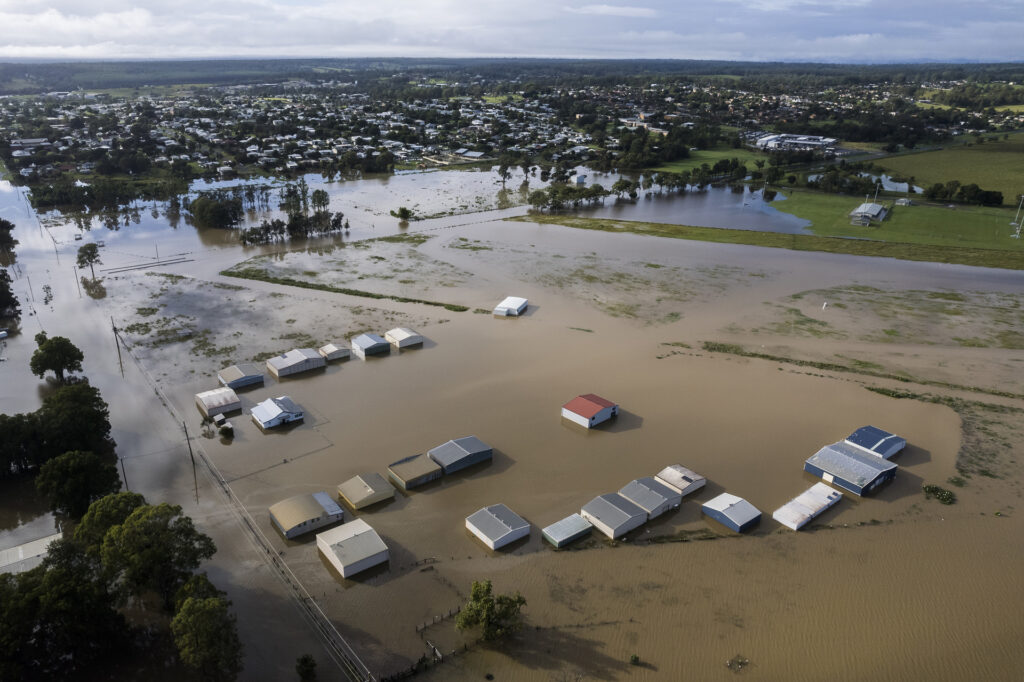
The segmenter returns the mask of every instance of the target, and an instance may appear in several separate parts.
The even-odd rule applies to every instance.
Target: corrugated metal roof
[[[264,375],[262,369],[256,365],[251,363],[241,363],[243,364],[233,365],[223,369],[218,372],[218,378],[224,383],[231,383],[242,379],[258,377],[262,379]]]
[[[836,477],[849,482],[859,487],[864,487],[884,472],[898,468],[894,463],[867,453],[855,446],[841,441],[825,446],[814,455],[807,459],[806,462]]]
[[[796,530],[839,501],[843,494],[824,483],[817,483],[778,509],[773,514],[773,518],[789,528]]]
[[[905,439],[877,427],[868,425],[858,429],[844,440],[849,443],[887,458],[904,448],[906,444]]]
[[[307,493],[294,496],[281,501],[273,505],[269,509],[270,514],[275,518],[280,526],[286,531],[305,521],[318,518],[324,514],[333,515],[343,515],[343,511],[327,492]]]
[[[470,523],[493,542],[497,542],[503,537],[511,533],[524,528],[529,528],[529,523],[519,516],[504,504],[496,504],[481,509],[466,518],[467,523]]]
[[[468,436],[448,441],[428,451],[430,458],[446,468],[462,459],[493,449],[475,436]]]
[[[691,470],[678,464],[674,464],[667,467],[656,475],[656,479],[678,490],[683,494],[688,494],[702,487],[706,484],[706,478]]]
[[[749,502],[742,498],[728,493],[723,493],[701,506],[719,512],[739,526],[743,525],[760,516],[761,512]]]
[[[276,369],[279,370],[301,364],[309,360],[314,360],[316,364],[322,365],[324,361],[321,355],[315,350],[311,348],[300,348],[290,350],[280,356],[276,356],[268,359],[267,362]]]
[[[356,508],[394,497],[395,489],[380,473],[371,473],[358,475],[339,485],[338,491],[352,506]]]
[[[441,471],[441,467],[435,462],[428,457],[422,454],[416,454],[402,459],[388,465],[389,470],[404,480],[412,479],[427,474]]]
[[[224,408],[231,405],[235,405],[240,406],[240,401],[237,395],[233,389],[225,387],[221,387],[196,394],[196,399],[208,410],[219,408]]]
[[[343,566],[350,566],[388,549],[386,545],[374,529],[362,519],[356,519],[350,522],[317,534],[317,541],[326,543],[337,557]]]
[[[681,498],[679,493],[658,482],[654,478],[647,477],[632,481],[619,490],[619,494],[643,509],[649,513],[667,502],[671,506],[678,505]]]
[[[370,333],[363,333],[351,340],[352,347],[357,347],[366,350],[374,348],[382,345],[386,346],[389,345],[387,341],[379,335]]]
[[[391,340],[393,342],[397,343],[402,341],[411,340],[422,342],[423,337],[410,328],[400,327],[392,329],[385,333],[385,339]]]
[[[617,528],[627,523],[632,519],[639,517],[646,519],[647,515],[643,509],[616,493],[599,495],[583,506],[583,510],[611,528]]]
[[[569,540],[592,530],[593,525],[578,513],[574,513],[569,516],[554,523],[544,528],[541,532],[557,544]]]
[[[614,403],[594,394],[585,394],[576,397],[563,405],[563,408],[568,410],[589,420],[602,410],[611,407],[615,407]]]

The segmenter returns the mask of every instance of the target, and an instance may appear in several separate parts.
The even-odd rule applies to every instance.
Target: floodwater
[[[195,297],[219,320],[217,332],[238,335],[239,354],[276,349],[283,329],[337,339],[331,318],[348,320],[364,307],[379,332],[410,320],[428,340],[424,347],[365,362],[352,359],[307,377],[275,382],[240,394],[246,411],[265,397],[288,394],[307,411],[306,422],[281,432],[262,434],[245,415],[234,415],[235,440],[195,438],[290,567],[375,673],[386,676],[421,658],[430,640],[446,653],[463,647],[450,619],[416,630],[464,601],[474,579],[492,578],[498,591],[523,592],[528,626],[506,648],[476,648],[448,659],[427,679],[546,679],[579,673],[595,679],[725,679],[733,674],[723,664],[738,653],[752,661],[743,674],[766,680],[871,679],[1016,679],[1024,587],[1021,583],[1020,465],[1016,457],[999,479],[972,479],[951,508],[923,499],[919,486],[952,477],[961,436],[959,417],[944,405],[888,398],[865,390],[861,382],[774,363],[708,355],[698,348],[772,299],[805,290],[870,282],[895,288],[1024,291],[1017,272],[689,242],[459,216],[413,224],[435,236],[420,248],[423,255],[468,274],[445,290],[445,301],[487,309],[507,294],[530,297],[529,314],[509,320],[232,280],[246,288]],[[23,370],[36,327],[70,336],[86,350],[86,373],[103,389],[132,488],[184,504],[221,548],[210,570],[235,604],[247,649],[246,679],[276,679],[297,656],[317,647],[217,493],[200,477],[200,504],[190,503],[192,480],[175,416],[198,434],[193,393],[214,387],[222,359],[195,354],[185,343],[136,350],[121,381],[107,317],[133,308],[184,301],[200,283],[160,293],[143,272],[106,278],[107,299],[80,298],[68,269],[76,243],[57,245],[32,225],[20,228],[18,293],[50,283],[55,299],[22,320],[25,333],[10,340],[0,395],[4,411],[35,409],[37,381]],[[346,581],[328,571],[311,538],[287,542],[271,527],[266,507],[293,494],[334,489],[339,482],[470,433],[496,448],[494,460],[358,513],[380,533],[392,550],[389,566]],[[870,499],[847,496],[819,519],[822,529],[794,534],[769,519],[772,511],[814,483],[801,464],[818,448],[869,422],[898,432],[910,442],[895,482]],[[554,551],[541,541],[540,528],[578,510],[589,499],[678,462],[708,477],[707,488],[613,547],[596,534],[573,551]],[[609,313],[606,282],[586,280],[586,270],[601,273],[677,270],[679,317],[664,323]],[[530,539],[492,553],[465,531],[464,518],[481,506],[504,502],[534,525]],[[765,514],[756,531],[740,538],[701,518],[699,505],[724,490],[745,497]],[[217,270],[266,249],[195,245],[194,261],[156,269],[223,285]],[[590,391],[620,403],[620,417],[589,432],[559,419],[561,403]],[[710,530],[718,540],[653,544],[652,538]],[[787,339],[795,354],[841,341]],[[149,252],[155,238],[130,226],[119,234],[139,233],[136,254]],[[906,347],[924,363],[939,356],[927,346]],[[171,417],[154,396],[153,378],[170,401]],[[457,239],[480,240],[481,250],[451,248]],[[561,258],[574,279],[553,278]],[[639,301],[651,295],[639,284],[626,292]],[[430,283],[407,285],[411,296]]]

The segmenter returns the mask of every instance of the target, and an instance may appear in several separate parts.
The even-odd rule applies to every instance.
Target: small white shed
[[[706,478],[691,470],[678,464],[667,466],[654,477],[659,481],[679,491],[682,497],[684,497],[702,488],[706,485]]]
[[[518,316],[525,312],[528,306],[528,299],[514,296],[508,296],[497,305],[493,311],[493,315],[498,316]]]
[[[530,524],[504,504],[497,504],[482,508],[465,519],[467,529],[493,550],[498,549],[530,534]]]
[[[350,358],[350,348],[340,346],[334,343],[328,343],[318,349],[318,353],[328,362]]]
[[[288,423],[304,419],[304,413],[289,396],[280,396],[275,398],[270,398],[256,405],[251,412],[253,421],[263,429],[269,429]]]

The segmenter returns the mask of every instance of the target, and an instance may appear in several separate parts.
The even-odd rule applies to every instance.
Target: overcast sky
[[[0,0],[0,58],[174,58],[250,56],[407,56],[411,57],[514,56],[602,58],[679,58],[749,60],[848,61],[864,62],[938,60],[1008,61],[1024,59],[1024,2],[1020,0],[980,0],[973,2],[932,0],[609,0],[607,5],[579,0],[57,0]]]

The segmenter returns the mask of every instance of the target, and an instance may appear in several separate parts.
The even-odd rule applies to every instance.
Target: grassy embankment
[[[895,228],[858,228],[845,224],[850,229],[842,234],[850,235],[853,230],[877,230],[867,238],[791,234],[607,219],[584,218],[579,216],[535,214],[507,219],[525,222],[534,222],[610,232],[620,232],[718,243],[739,244],[794,250],[894,258],[904,260],[947,263],[1020,270],[1024,270],[1024,246],[1009,238],[1004,242],[984,238],[985,233],[970,240],[943,235],[940,230],[928,231],[927,216],[913,215],[912,211],[931,207],[899,207],[894,220],[898,220],[900,208],[911,217],[906,221],[915,227],[902,232]],[[799,199],[790,198],[781,205],[789,204],[790,210],[812,207],[812,212],[826,213],[826,199],[835,202],[831,209],[842,217],[834,220],[847,220],[846,213],[853,208],[851,198],[800,193]],[[828,223],[824,230],[831,228],[840,233],[835,223]],[[800,202],[806,197],[810,197],[804,207]],[[804,212],[792,211],[805,218]]]
[[[955,180],[965,184],[975,183],[983,189],[1001,191],[1006,205],[1017,205],[1016,197],[1024,191],[1024,133],[1013,133],[1006,139],[980,144],[961,144],[940,150],[903,154],[878,160],[876,164],[887,169],[890,173],[906,177],[913,176],[917,185],[924,187],[937,183],[944,183]]]
[[[752,171],[756,169],[754,163],[756,159],[764,160],[767,166],[768,157],[764,154],[745,148],[735,148],[725,145],[720,145],[712,149],[691,151],[688,158],[670,162],[652,169],[661,172],[679,172],[698,168],[705,163],[713,167],[715,163],[723,159],[730,160],[735,157]]]

